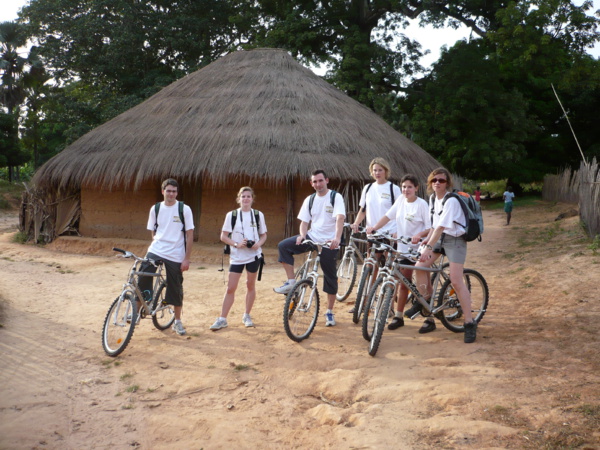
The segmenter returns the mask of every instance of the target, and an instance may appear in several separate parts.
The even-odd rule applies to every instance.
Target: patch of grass
[[[127,392],[134,393],[138,391],[139,389],[139,385],[130,385],[126,390]]]
[[[519,416],[514,408],[504,406],[500,405],[494,405],[494,406],[485,410],[484,411],[486,418],[491,421],[508,425],[514,427],[523,427],[528,426],[528,420],[524,418]]]
[[[28,234],[20,231],[13,235],[12,240],[14,243],[25,244],[28,240]]]
[[[217,367],[214,365],[210,365],[206,367],[209,369],[214,369]]]
[[[204,266],[200,266],[199,265],[198,270],[204,270],[207,268]]]
[[[5,210],[12,209],[18,206],[21,201],[22,193],[24,190],[24,185],[21,183],[11,183],[5,180],[0,180],[0,209]]]
[[[133,377],[133,374],[129,373],[124,373],[126,374],[121,375],[120,379],[121,381],[125,381]]]
[[[128,405],[124,405],[123,404],[122,409],[127,410],[134,409],[134,405],[132,404],[126,404]]]
[[[250,369],[250,366],[245,364],[238,364],[234,366],[234,370],[239,371],[244,371]]]
[[[600,234],[595,236],[592,242],[588,247],[588,249],[592,250],[593,255],[597,255],[600,248]]]
[[[600,405],[583,404],[575,410],[580,413],[587,419],[592,421],[596,426],[600,425]]]

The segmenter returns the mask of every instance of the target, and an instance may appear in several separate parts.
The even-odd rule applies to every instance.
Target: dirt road
[[[240,288],[227,328],[213,333],[208,328],[219,313],[224,287],[219,248],[195,248],[191,270],[185,275],[185,321],[188,337],[157,331],[147,319],[137,327],[128,349],[118,358],[107,358],[101,347],[101,327],[110,302],[116,297],[130,264],[110,254],[110,248],[117,244],[143,254],[147,241],[119,242],[62,238],[45,248],[12,243],[14,215],[0,220],[0,375],[3,381],[0,398],[0,449],[140,448],[144,449],[235,448],[401,448],[406,449],[449,448],[600,448],[600,382],[598,281],[600,277],[600,257],[588,249],[576,217],[554,225],[553,218],[567,206],[542,204],[514,210],[512,226],[506,228],[502,211],[486,212],[484,241],[470,244],[467,265],[478,269],[487,279],[491,293],[490,308],[479,329],[476,343],[468,345],[441,326],[429,335],[418,335],[419,319],[394,332],[386,330],[377,357],[370,357],[358,326],[352,323],[347,304],[336,304],[337,327],[325,329],[322,317],[311,337],[298,345],[287,338],[282,327],[282,298],[271,290],[282,282],[282,273],[271,248],[253,313],[256,328],[246,329],[241,322],[244,287]]]

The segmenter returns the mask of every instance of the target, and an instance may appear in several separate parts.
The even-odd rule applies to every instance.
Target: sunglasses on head
[[[432,184],[440,182],[438,183],[442,184],[447,182],[447,180],[446,179],[438,178],[433,178],[431,181]]]

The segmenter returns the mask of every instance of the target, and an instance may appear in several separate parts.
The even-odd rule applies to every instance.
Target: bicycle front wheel
[[[362,321],[362,335],[365,340],[370,341],[372,337],[372,334],[375,322],[375,314],[376,308],[382,293],[381,287],[383,282],[383,277],[379,276],[373,285],[368,295],[367,301],[364,306]]]
[[[304,279],[295,284],[292,290],[287,294],[283,314],[283,322],[285,331],[288,337],[294,341],[299,342],[309,337],[315,327],[319,311],[319,296],[318,289],[311,279]]]
[[[369,347],[369,356],[375,356],[377,352],[388,317],[388,314],[390,310],[393,299],[394,289],[389,285],[385,285],[382,291],[383,302],[378,307],[375,312],[375,321]]]
[[[437,307],[444,306],[436,315],[447,329],[457,333],[464,332],[464,314],[457,295],[449,279],[444,282],[437,300]],[[485,314],[488,306],[489,298],[489,292],[487,283],[481,274],[474,270],[470,269],[464,269],[463,274],[463,279],[471,295],[471,311],[474,321],[479,323]]]
[[[131,339],[133,334],[137,318],[136,303],[132,298],[130,294],[126,294],[116,298],[109,309],[104,322],[102,337],[103,348],[108,355],[114,357],[123,352]]]
[[[361,275],[354,307],[352,320],[356,324],[358,324],[362,316],[365,305],[373,280],[373,267],[370,263],[365,265],[363,265],[363,269]]]
[[[339,301],[343,301],[347,299],[351,292],[356,281],[357,269],[357,261],[355,253],[346,253],[340,262],[337,269],[338,287],[338,292],[335,297]]]
[[[166,289],[166,285],[164,282],[159,288],[157,293],[153,301],[152,309],[153,311],[152,320],[155,327],[160,330],[166,330],[172,325],[175,319],[174,307],[165,302]]]

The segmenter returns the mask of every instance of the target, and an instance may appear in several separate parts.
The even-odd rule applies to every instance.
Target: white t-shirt
[[[465,234],[465,230],[463,226],[458,224],[466,224],[466,219],[458,200],[454,198],[448,198],[442,208],[442,199],[438,199],[434,194],[434,209],[433,222],[432,226],[435,230],[438,226],[444,226],[444,233],[454,237],[457,237]]]
[[[147,225],[147,230],[154,231],[155,223],[158,223],[158,227],[148,251],[155,254],[160,257],[173,262],[180,263],[185,259],[185,249],[183,227],[180,219],[178,202],[171,206],[166,206],[163,200],[160,207],[157,221],[156,218],[154,204],[150,209],[149,217]],[[185,225],[186,231],[194,228],[192,212],[189,206],[184,205],[183,213],[185,221]]]
[[[338,193],[336,193],[333,207],[330,200],[331,192],[329,189],[324,196],[315,195],[311,213],[309,213],[309,206],[310,196],[305,199],[297,217],[300,220],[311,224],[308,233],[312,240],[319,243],[334,239],[336,234],[336,219],[339,214],[345,217],[345,206],[343,197]]]
[[[382,184],[374,183],[368,184],[363,187],[359,204],[364,210],[366,205],[366,226],[369,227],[375,226],[378,222],[392,206],[392,198],[390,194],[390,188],[391,182],[388,181]],[[391,221],[379,230],[383,233],[387,232],[391,234],[396,232],[396,225],[395,221]],[[402,195],[400,188],[396,185],[393,185],[394,199],[399,199]],[[372,188],[368,189],[369,185]]]
[[[258,242],[260,238],[253,210],[245,212],[238,208],[236,220],[233,231],[231,227],[231,221],[232,211],[228,212],[221,230],[232,234],[230,238],[239,243],[245,238],[253,241]],[[230,264],[238,265],[247,264],[253,261],[262,254],[262,249],[254,250],[244,247],[238,246],[238,248],[230,246],[231,250],[230,257]],[[268,233],[263,213],[259,211],[259,225],[260,234]]]
[[[512,202],[515,196],[516,195],[512,192],[505,191],[503,195],[506,203]]]
[[[418,233],[431,228],[431,217],[429,207],[427,202],[418,196],[414,202],[408,202],[404,196],[401,196],[394,204],[390,210],[385,214],[391,221],[395,221],[397,225],[397,230],[398,236],[410,238]],[[399,251],[406,252],[411,248],[416,250],[419,244],[415,244],[405,245],[399,241]]]

